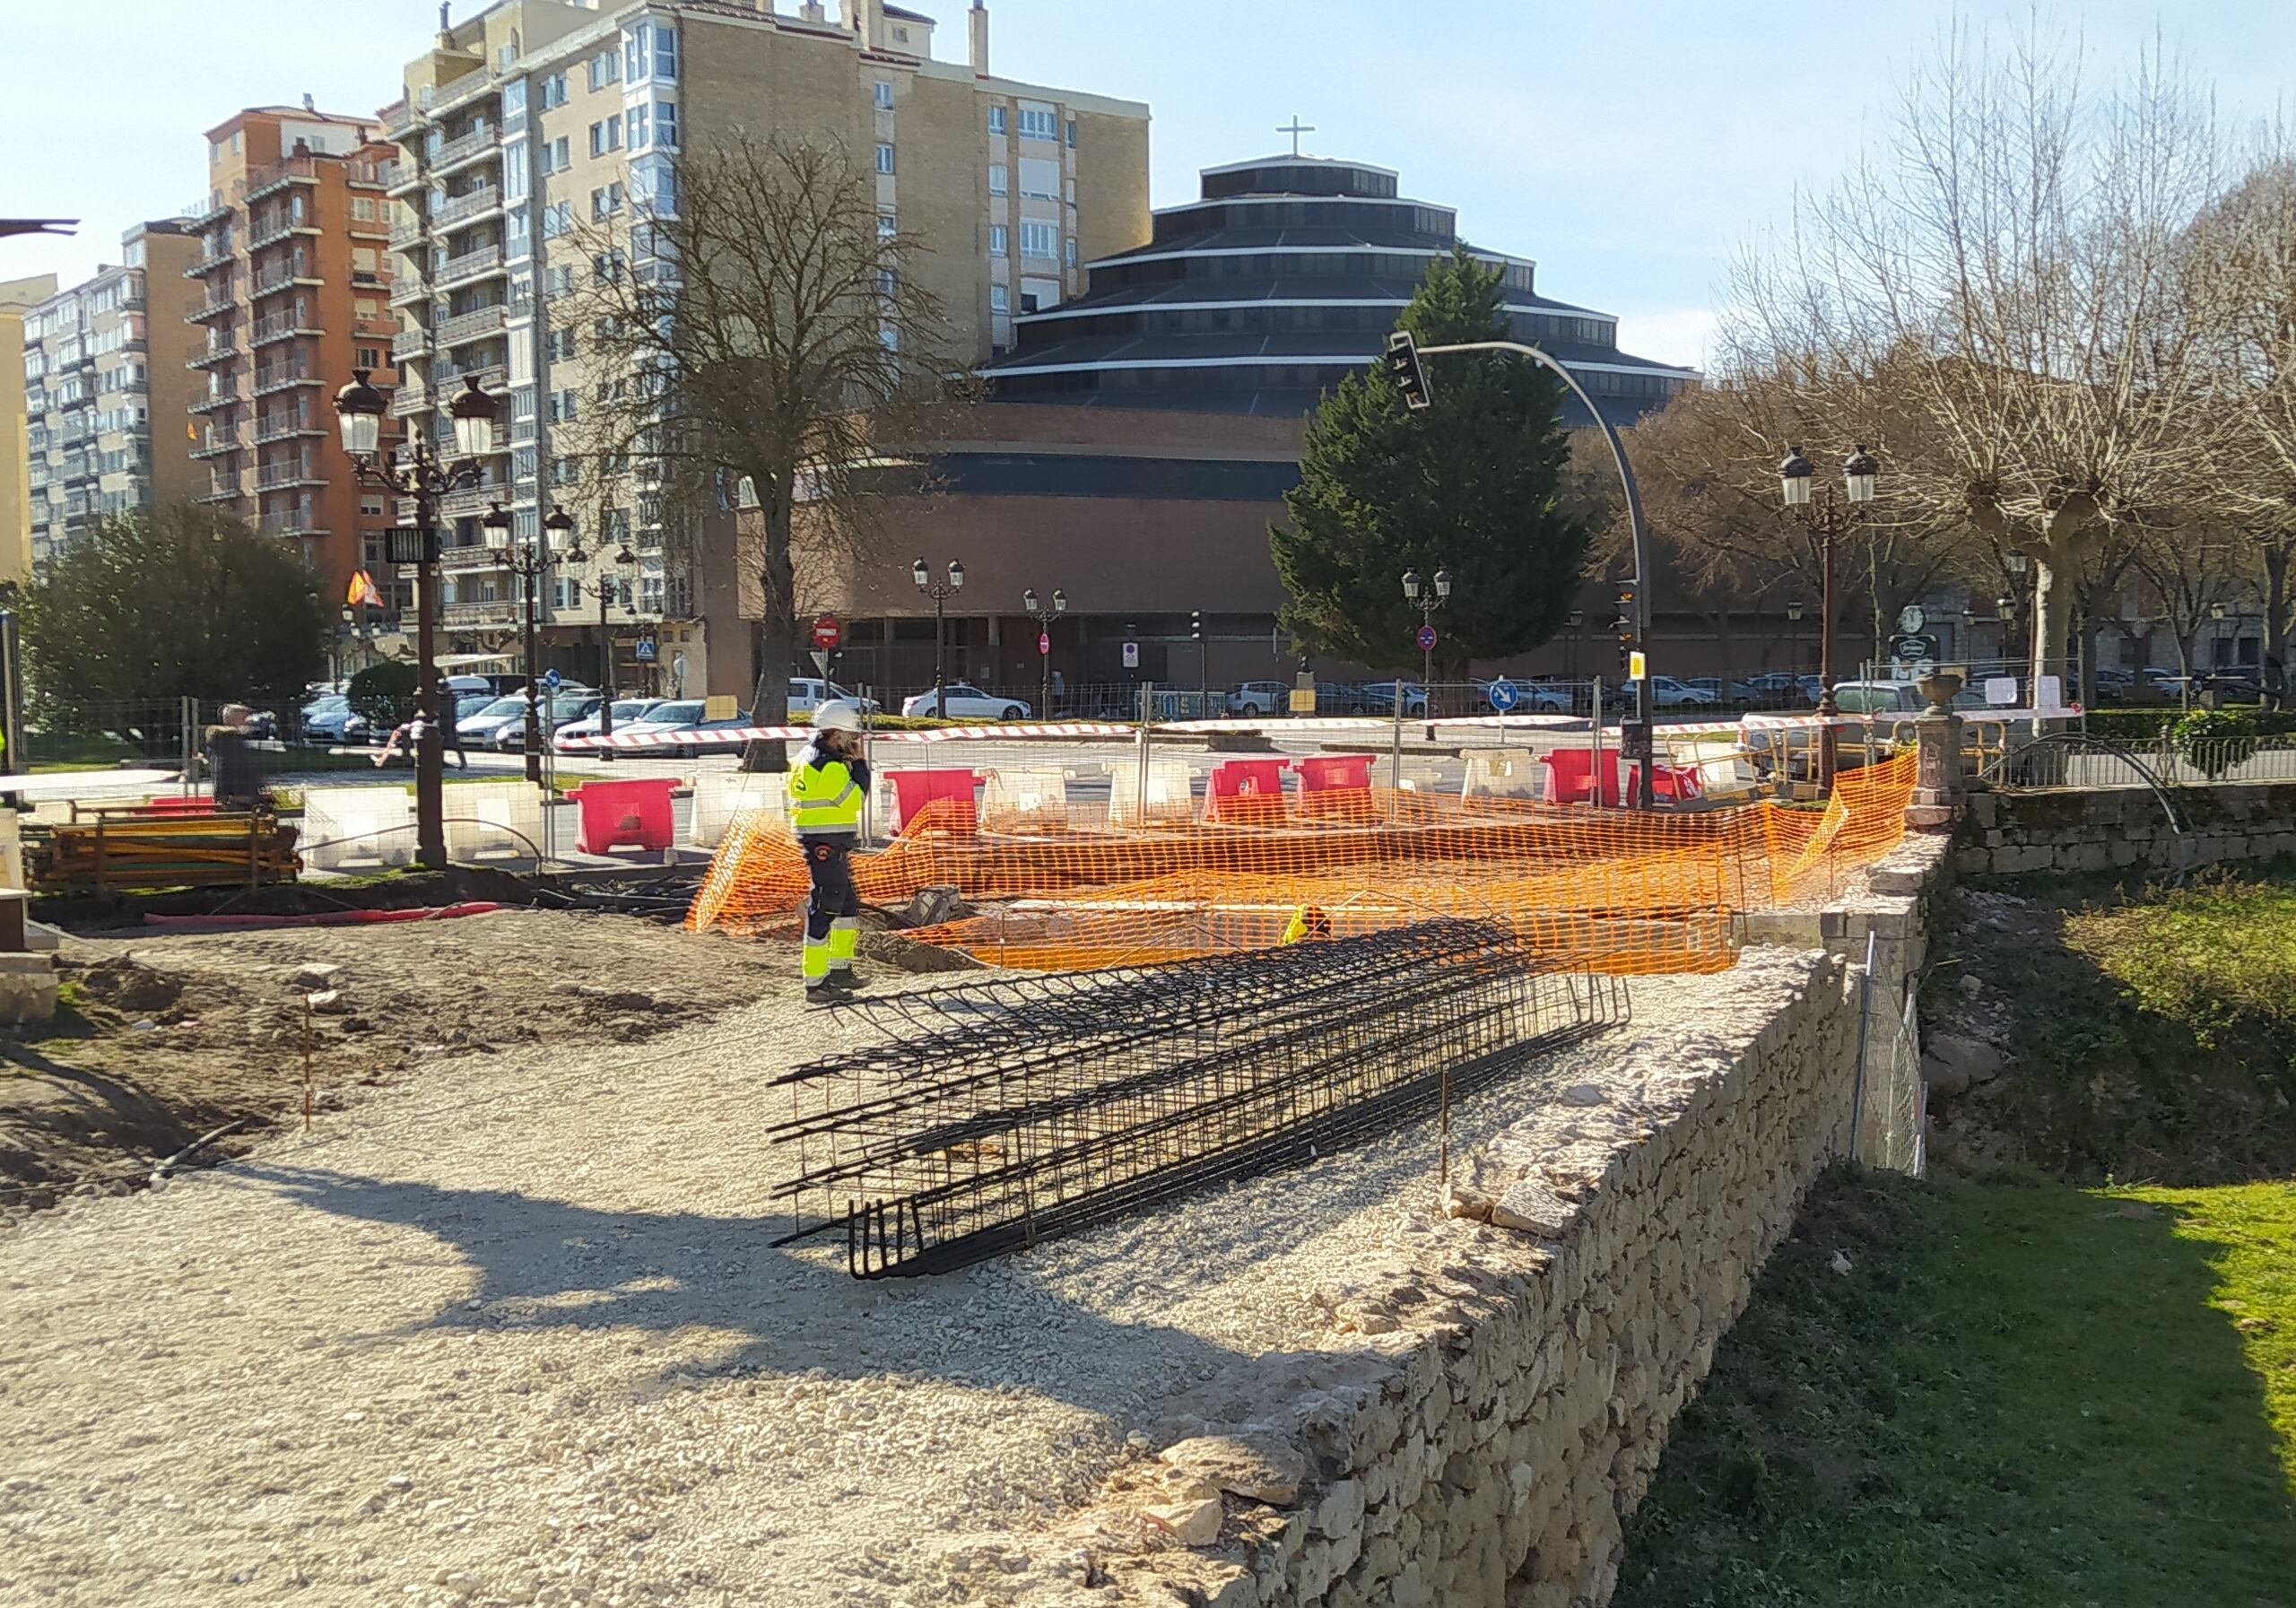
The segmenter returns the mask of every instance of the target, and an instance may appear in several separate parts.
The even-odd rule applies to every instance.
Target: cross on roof
[[[1305,133],[1317,131],[1316,126],[1302,126],[1295,112],[1290,126],[1280,126],[1275,130],[1280,134],[1287,134],[1292,136],[1292,154],[1296,157],[1300,155],[1300,136]]]

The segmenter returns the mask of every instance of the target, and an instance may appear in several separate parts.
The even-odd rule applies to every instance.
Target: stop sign
[[[813,647],[818,650],[826,652],[838,648],[841,641],[841,625],[833,615],[824,614],[818,617],[813,624],[811,637]]]

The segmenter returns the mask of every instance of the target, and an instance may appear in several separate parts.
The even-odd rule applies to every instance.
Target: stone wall
[[[2187,830],[2175,830],[2159,796],[2147,787],[2100,789],[2059,788],[1971,794],[1953,867],[1962,875],[2101,872],[2141,867],[2176,872],[2221,861],[2266,858],[2296,852],[2296,782],[2232,782],[2170,791]]]
[[[1201,1602],[1221,1608],[1600,1608],[1616,1586],[1623,1522],[1646,1491],[1671,1421],[1697,1386],[1812,1178],[1850,1141],[1858,1022],[1860,972],[1823,950],[1748,949],[1726,1011],[1646,1035],[1598,1076],[1513,1125],[1454,1171],[1447,1225],[1426,1223],[1422,1239],[1310,1298],[1339,1338],[1339,1350],[1260,1359],[1286,1388],[1280,1411],[1258,1399],[1247,1423],[1222,1399],[1175,1402],[1169,1423],[1208,1425],[1144,1459],[1079,1521],[1077,1589],[1059,1602]],[[1149,1514],[1170,1542],[1126,1559],[1100,1549],[1129,1514]]]

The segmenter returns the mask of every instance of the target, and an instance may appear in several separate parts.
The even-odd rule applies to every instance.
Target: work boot
[[[836,968],[831,970],[824,980],[822,987],[842,996],[852,997],[865,992],[865,986],[849,968]]]

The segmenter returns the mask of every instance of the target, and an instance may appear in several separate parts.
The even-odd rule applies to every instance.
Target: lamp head
[[[1814,474],[1814,465],[1803,454],[1799,446],[1790,446],[1788,456],[1780,463],[1778,469],[1784,504],[1788,507],[1802,507],[1810,504],[1812,481]]]
[[[372,459],[379,451],[381,419],[387,406],[384,394],[369,383],[371,369],[354,369],[352,382],[338,390],[335,399],[344,451],[355,459]]]

